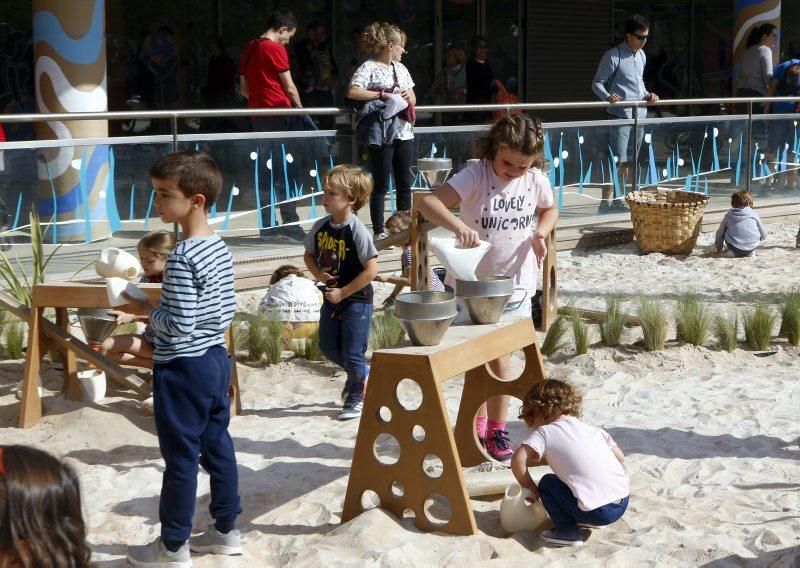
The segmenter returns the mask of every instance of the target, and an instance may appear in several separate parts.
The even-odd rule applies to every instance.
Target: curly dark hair
[[[276,269],[272,276],[270,280],[270,285],[274,284],[290,275],[293,275],[301,277],[304,276],[304,272],[299,268],[294,265],[286,264],[287,265],[282,265]]]
[[[500,149],[505,148],[515,151],[525,156],[534,156],[533,167],[541,168],[544,164],[543,150],[544,146],[544,132],[540,120],[523,114],[511,116],[506,116],[496,122],[491,129],[488,135],[481,138],[477,141],[478,155],[481,159],[493,160]]]
[[[582,398],[571,385],[563,381],[555,379],[546,379],[535,384],[525,396],[518,417],[531,426],[536,419],[543,419],[546,423],[559,415],[570,415],[576,417],[581,417]]]
[[[0,446],[0,549],[7,564],[29,568],[83,568],[89,566],[91,552],[86,542],[86,529],[82,514],[79,480],[72,468],[44,451],[21,445]]]

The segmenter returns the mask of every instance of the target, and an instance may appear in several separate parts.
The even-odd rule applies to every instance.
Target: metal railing
[[[268,117],[274,116],[348,116],[354,131],[356,112],[351,108],[322,107],[314,108],[258,109],[202,109],[147,111],[121,111],[78,113],[20,114],[0,115],[0,123],[27,123],[49,121],[99,120],[169,120],[170,134],[173,148],[177,150],[179,139],[179,120],[199,118]],[[754,112],[754,106],[779,102],[800,103],[800,97],[728,97],[724,98],[678,99],[660,100],[656,102],[636,101],[622,101],[614,103],[603,101],[469,105],[423,105],[416,107],[417,113],[446,113],[503,111],[509,114],[516,111],[575,110],[625,108],[629,109],[709,105],[747,105],[747,156],[751,156]],[[639,142],[634,138],[633,152],[634,184],[638,188],[639,170]],[[22,149],[36,147],[22,142],[0,143],[0,149]],[[751,190],[752,173],[752,160],[747,159],[746,189]],[[632,112],[632,119],[620,118],[620,120],[632,120],[634,136],[638,137],[639,121],[638,113]],[[114,136],[107,139],[96,138],[97,143],[115,141]],[[744,117],[743,113],[726,115],[731,119]],[[354,141],[353,156],[357,154]],[[128,135],[126,139],[137,138]]]

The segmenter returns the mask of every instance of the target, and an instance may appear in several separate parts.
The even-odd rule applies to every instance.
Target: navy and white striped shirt
[[[161,305],[150,313],[150,324],[155,331],[154,363],[163,363],[177,357],[197,357],[203,355],[211,346],[225,346],[224,332],[231,323],[235,310],[235,298],[233,284],[232,256],[221,238],[215,234],[204,238],[192,238],[180,241],[168,258],[162,284]]]

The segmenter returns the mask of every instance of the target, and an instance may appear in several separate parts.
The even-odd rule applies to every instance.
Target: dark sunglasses
[[[642,41],[647,41],[649,37],[649,35],[643,35],[635,34],[631,34],[639,40]]]

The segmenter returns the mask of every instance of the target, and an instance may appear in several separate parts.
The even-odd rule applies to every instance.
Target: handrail
[[[254,116],[262,117],[277,116],[296,116],[300,115],[323,116],[342,114],[351,115],[356,112],[351,108],[325,107],[308,108],[262,109],[194,109],[170,111],[119,111],[76,113],[36,113],[0,115],[0,123],[40,122],[45,121],[156,119],[173,119]],[[415,107],[418,112],[472,112],[506,110],[557,110],[625,108],[663,107],[684,105],[688,106],[716,104],[751,104],[779,102],[800,102],[800,97],[728,97],[726,98],[680,99],[660,100],[656,102],[636,101],[622,101],[615,103],[603,101],[499,104],[466,105],[423,105]]]

